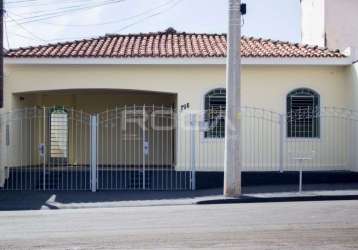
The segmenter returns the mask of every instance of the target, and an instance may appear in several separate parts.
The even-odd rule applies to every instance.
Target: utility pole
[[[232,197],[241,195],[241,148],[240,141],[241,137],[240,132],[240,111],[241,113],[240,83],[241,51],[240,53],[241,35],[241,0],[229,0],[229,30],[227,40],[228,46],[227,55],[227,72],[226,95],[226,111],[225,134],[225,158],[224,181],[224,195]]]
[[[4,24],[4,20],[3,22],[4,16],[4,1],[2,0],[0,0],[0,16],[1,14],[0,21],[0,50],[1,48],[0,55],[0,108],[3,108],[4,102],[4,68],[3,70],[4,64],[4,45],[3,47],[4,34],[3,30]]]

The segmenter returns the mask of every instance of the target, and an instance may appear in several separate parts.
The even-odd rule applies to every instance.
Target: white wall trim
[[[226,65],[226,58],[5,58],[5,65]],[[338,58],[256,58],[250,57],[252,58],[242,58],[242,65],[290,65],[321,66],[343,66],[352,65],[353,61],[352,57]]]
[[[351,57],[347,57],[343,58],[243,58],[242,63],[245,65],[290,65],[294,66],[296,65],[307,66],[345,66],[352,65],[353,61]]]

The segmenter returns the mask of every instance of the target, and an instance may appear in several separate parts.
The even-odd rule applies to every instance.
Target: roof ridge
[[[107,33],[104,35],[109,36],[143,36],[154,35],[171,34],[175,34],[180,35],[178,34],[193,35],[213,35],[211,36],[218,35],[222,35],[226,36],[228,34],[224,33],[218,33],[200,32],[191,32],[181,31],[171,32],[161,31],[158,31],[154,32],[149,32],[131,33]]]
[[[94,40],[98,40],[103,39],[109,37],[120,37],[135,36],[139,36],[160,35],[167,34],[188,35],[193,35],[197,36],[200,35],[221,36],[225,36],[226,38],[227,34],[225,33],[211,33],[199,32],[201,33],[193,32],[187,32],[183,31],[169,32],[169,34],[166,30],[164,31],[151,32],[129,33],[106,33],[103,35],[96,36],[79,39],[70,40],[61,42],[51,42],[34,46],[33,45],[29,46],[13,48],[9,49],[8,52],[23,49],[23,50],[28,49],[43,47],[49,47],[53,46],[66,45],[70,43],[89,42]]]

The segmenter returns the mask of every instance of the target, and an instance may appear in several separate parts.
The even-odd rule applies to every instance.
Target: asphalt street
[[[0,212],[0,249],[173,249],[279,249],[351,249],[358,248],[358,201],[330,201],[234,204],[218,205],[192,205],[108,208],[53,210],[21,211]]]

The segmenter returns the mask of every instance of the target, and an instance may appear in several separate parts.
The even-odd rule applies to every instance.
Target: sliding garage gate
[[[7,190],[152,190],[185,190],[193,188],[193,175],[188,166],[180,170],[176,170],[176,142],[177,138],[175,113],[171,107],[141,106],[132,105],[110,110],[94,115],[64,107],[42,108],[28,108],[1,115],[1,169],[3,178],[0,182],[0,188]]]
[[[176,169],[176,121],[173,108],[167,107],[145,106],[137,106],[133,106],[118,108],[104,112],[98,115],[98,142],[97,189],[102,190],[179,190],[188,189],[191,187],[189,171],[180,171]]]

